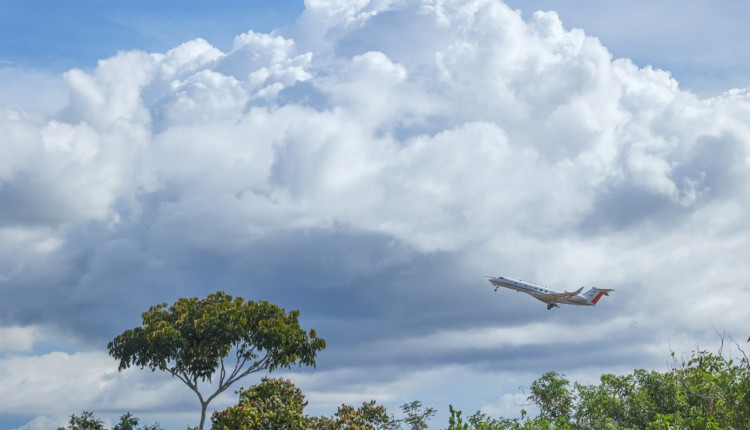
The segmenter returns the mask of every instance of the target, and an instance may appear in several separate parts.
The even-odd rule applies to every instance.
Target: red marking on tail
[[[597,295],[593,300],[592,298],[592,303],[595,304],[598,302],[603,295],[608,295],[606,292],[602,291],[597,294]]]

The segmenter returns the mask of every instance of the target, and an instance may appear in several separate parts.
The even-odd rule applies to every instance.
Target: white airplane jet
[[[500,286],[529,294],[541,301],[547,303],[547,309],[549,310],[561,304],[588,306],[595,306],[603,295],[609,296],[608,292],[615,290],[611,289],[606,289],[592,288],[582,295],[583,286],[574,292],[560,292],[527,282],[499,276],[494,278],[488,276],[489,280],[495,287],[496,292]]]

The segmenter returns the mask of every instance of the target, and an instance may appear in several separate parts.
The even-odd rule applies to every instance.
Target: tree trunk
[[[205,421],[206,413],[208,402],[205,402],[201,401],[201,408],[202,406],[201,415],[200,424],[198,428],[199,430],[203,430]]]

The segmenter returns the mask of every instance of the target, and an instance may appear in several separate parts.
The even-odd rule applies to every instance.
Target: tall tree
[[[263,370],[272,371],[280,367],[288,368],[295,364],[314,366],[317,352],[325,348],[325,341],[317,336],[314,330],[302,330],[298,321],[299,311],[293,310],[287,313],[279,307],[266,301],[256,302],[239,297],[235,298],[223,292],[216,292],[204,299],[182,298],[168,308],[166,302],[152,307],[142,314],[142,326],[127,330],[108,344],[109,355],[120,361],[118,371],[134,366],[168,372],[183,382],[197,395],[201,405],[200,430],[204,426],[208,404],[235,382],[249,374]],[[199,383],[211,382],[218,376],[217,386],[208,386],[215,391],[203,395]]]

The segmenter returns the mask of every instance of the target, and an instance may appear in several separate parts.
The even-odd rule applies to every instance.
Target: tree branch
[[[213,394],[207,398],[207,402],[209,402],[228,388],[235,382],[250,374],[258,371],[266,367],[271,358],[270,354],[268,352],[260,361],[256,361],[252,366],[248,367],[245,371],[238,375],[238,373],[247,361],[245,357],[242,358],[242,365],[238,363],[229,378],[222,384],[221,384]]]

